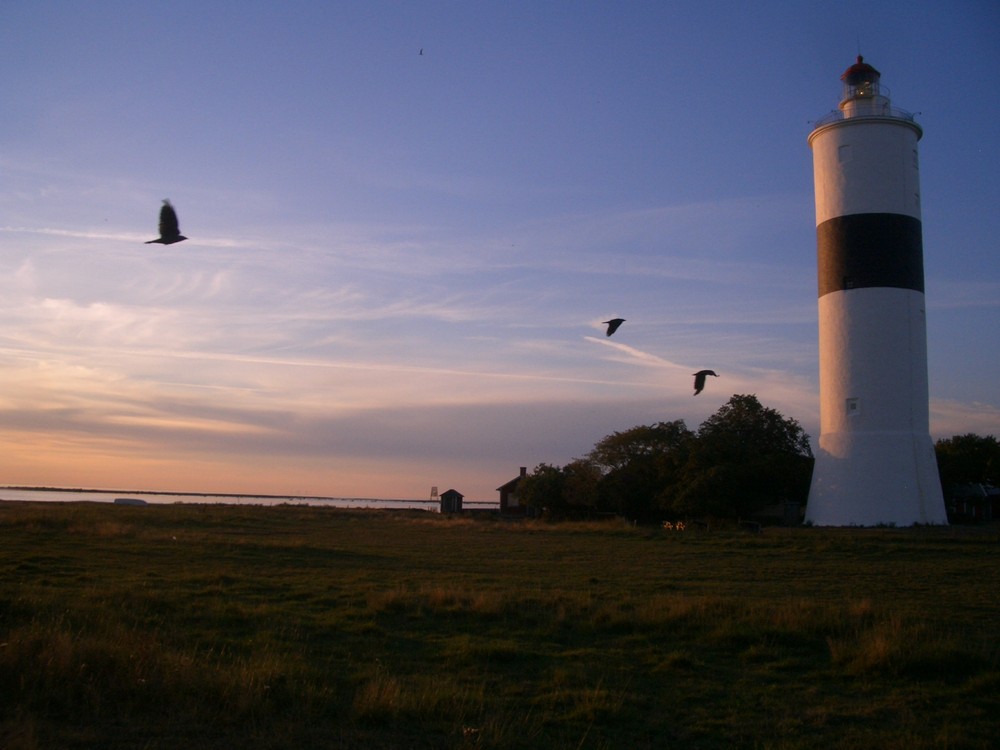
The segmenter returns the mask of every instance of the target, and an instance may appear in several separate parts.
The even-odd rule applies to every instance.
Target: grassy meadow
[[[492,517],[445,517],[423,512],[338,510],[310,507],[0,503],[0,746],[9,750],[40,748],[860,748],[993,748],[1000,737],[1000,536],[998,527],[906,529],[766,529],[759,535],[735,529],[668,531],[613,523],[506,522]]]

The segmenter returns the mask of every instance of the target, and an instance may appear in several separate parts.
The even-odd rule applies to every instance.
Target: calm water
[[[13,501],[90,502],[113,503],[117,500],[140,500],[150,504],[166,504],[179,503],[202,504],[276,505],[289,504],[333,507],[339,508],[398,509],[421,509],[436,512],[440,506],[439,500],[432,501],[366,498],[324,498],[316,497],[197,494],[115,491],[0,488],[0,501]],[[498,503],[466,501],[463,506],[470,509],[486,509],[498,507]]]

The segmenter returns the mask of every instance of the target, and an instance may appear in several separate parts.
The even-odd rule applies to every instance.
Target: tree
[[[585,459],[577,459],[564,467],[560,468],[546,464],[539,464],[532,473],[523,478],[518,484],[518,494],[521,502],[528,506],[547,511],[555,515],[570,515],[582,512],[590,512],[597,506],[600,471],[595,465]]]
[[[812,453],[808,437],[796,420],[783,417],[778,411],[763,406],[755,395],[733,395],[728,402],[702,424],[698,432],[698,438],[707,442],[715,451],[724,450],[728,455],[745,456],[764,454],[778,454],[799,455],[812,458]]]
[[[524,505],[538,509],[558,507],[562,506],[562,496],[563,476],[560,468],[543,463],[535,467],[532,473],[525,476],[519,481],[517,489],[519,502]]]
[[[588,455],[588,459],[606,472],[625,467],[635,460],[667,454],[678,448],[691,437],[692,433],[681,419],[670,422],[661,422],[646,426],[638,426],[623,432],[615,432],[599,441]]]
[[[777,410],[763,407],[754,395],[734,395],[717,413],[705,421],[695,434],[680,420],[639,426],[602,438],[585,458],[575,460],[562,469],[542,463],[518,485],[523,503],[557,513],[574,513],[594,509],[611,511],[634,520],[651,521],[695,515],[734,517],[749,515],[766,506],[789,501],[806,502],[813,462],[809,439],[796,420],[783,417]]]
[[[751,514],[767,506],[790,501],[804,503],[807,498],[813,463],[813,457],[808,437],[796,420],[784,417],[776,410],[762,406],[755,395],[736,395],[701,425],[674,483],[664,489],[659,499],[661,506],[677,515],[703,515],[737,517]]]
[[[604,472],[599,485],[599,507],[635,520],[656,520],[663,514],[655,501],[664,486],[671,483],[678,466],[682,464],[686,447],[693,435],[681,419],[671,422],[661,422],[647,426],[638,426],[624,432],[616,432],[600,441],[588,455],[588,460]]]
[[[945,490],[956,484],[983,484],[1000,487],[1000,443],[992,434],[984,437],[971,433],[937,441],[935,449],[941,483]]]
[[[598,504],[598,488],[601,475],[599,467],[587,459],[577,459],[563,467],[562,473],[563,477],[562,497],[567,509],[572,510],[595,509]]]

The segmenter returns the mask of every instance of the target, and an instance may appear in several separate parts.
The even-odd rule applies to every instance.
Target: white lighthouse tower
[[[805,520],[824,526],[947,524],[929,423],[926,334],[918,156],[917,144],[923,132],[911,114],[891,106],[887,90],[880,86],[880,73],[860,57],[843,75],[843,96],[838,109],[818,122],[808,139],[813,153],[818,254],[819,367],[821,432]]]

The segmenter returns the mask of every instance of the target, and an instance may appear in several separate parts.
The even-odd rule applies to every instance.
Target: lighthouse
[[[805,520],[821,526],[947,524],[946,515],[929,427],[926,327],[918,153],[922,130],[911,114],[890,105],[889,91],[880,85],[880,73],[860,57],[842,74],[843,92],[839,108],[820,120],[807,139],[813,152],[818,264],[820,435]]]

